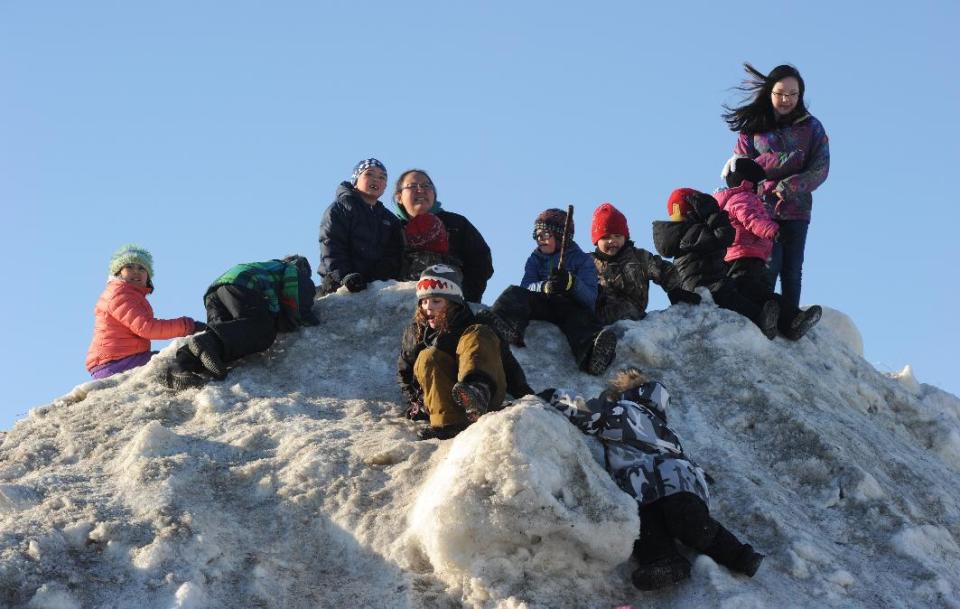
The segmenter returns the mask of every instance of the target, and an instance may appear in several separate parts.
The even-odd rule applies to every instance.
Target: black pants
[[[230,362],[250,354],[262,352],[271,346],[277,335],[277,317],[270,312],[262,295],[254,290],[228,284],[221,286],[206,296],[205,302],[209,332],[219,339],[222,347],[221,359],[225,362]],[[185,345],[177,351],[176,358],[182,368],[196,372],[203,371],[203,366]]]
[[[752,257],[738,259],[729,264],[728,277],[733,280],[739,293],[745,297],[762,306],[765,301],[773,299],[778,303],[780,310],[778,321],[778,326],[782,333],[788,330],[792,321],[801,310],[773,291],[773,286],[770,282],[770,274],[765,262],[761,259]]]
[[[496,299],[491,310],[512,325],[522,336],[530,320],[542,320],[555,324],[560,328],[567,340],[578,366],[583,367],[586,363],[591,352],[594,340],[603,327],[594,313],[568,296],[560,295],[551,295],[531,291],[518,286],[510,286]]]
[[[734,564],[745,546],[736,537],[710,516],[708,506],[697,496],[691,493],[683,492],[670,495],[640,507],[641,525],[640,536],[635,545],[634,554],[640,563],[651,562],[678,553],[673,539],[681,541],[684,545],[707,555],[726,567]]]

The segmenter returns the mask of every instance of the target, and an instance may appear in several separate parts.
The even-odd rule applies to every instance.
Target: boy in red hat
[[[681,302],[698,305],[701,299],[698,294],[682,289],[680,277],[673,265],[647,250],[636,247],[631,240],[626,217],[610,203],[602,203],[594,212],[591,230],[591,239],[597,249],[592,254],[597,271],[599,290],[596,310],[597,315],[604,324],[610,324],[622,319],[639,320],[646,316],[650,280],[665,289],[672,305]]]
[[[682,188],[673,191],[668,199],[667,207],[671,222],[657,221],[653,222],[653,236],[656,249],[662,256],[674,258],[674,265],[680,275],[682,288],[691,291],[698,287],[708,288],[718,306],[740,313],[755,323],[769,340],[776,336],[779,308],[773,298],[758,304],[740,293],[733,281],[726,276],[725,253],[734,240],[735,232],[726,213],[719,206],[714,197],[689,188]]]

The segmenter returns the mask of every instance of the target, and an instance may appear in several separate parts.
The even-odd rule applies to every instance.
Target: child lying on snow
[[[729,531],[710,516],[708,506],[709,496],[704,471],[684,454],[679,438],[666,424],[666,410],[670,397],[663,385],[647,380],[636,367],[618,371],[607,391],[587,403],[564,390],[546,389],[538,395],[556,408],[585,433],[597,436],[604,446],[606,468],[620,488],[635,498],[639,505],[641,529],[633,554],[639,566],[632,574],[633,585],[642,590],[653,590],[689,578],[691,564],[677,551],[674,538],[732,570],[754,576],[764,557],[748,544],[743,544]]]

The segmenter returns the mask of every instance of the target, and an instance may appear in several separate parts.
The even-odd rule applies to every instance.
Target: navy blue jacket
[[[379,202],[371,206],[364,201],[349,182],[344,182],[337,188],[336,199],[325,211],[320,226],[320,261],[318,272],[323,278],[325,292],[338,288],[345,276],[351,273],[359,273],[368,281],[398,278],[403,250],[402,228],[398,219]]]
[[[567,247],[564,261],[565,269],[573,274],[576,278],[571,296],[590,311],[594,313],[598,294],[598,278],[592,256],[585,253],[576,243],[571,240]],[[542,291],[542,283],[549,278],[551,271],[556,270],[559,260],[559,251],[549,255],[544,254],[537,248],[530,255],[525,265],[525,270],[521,285],[528,290],[536,292]]]

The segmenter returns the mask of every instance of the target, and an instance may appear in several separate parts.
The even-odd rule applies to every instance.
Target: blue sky
[[[133,241],[150,248],[157,264],[152,305],[158,317],[203,316],[202,296],[208,283],[232,264],[300,252],[316,264],[318,219],[357,160],[376,155],[394,177],[410,166],[429,169],[445,208],[464,214],[484,233],[494,252],[495,273],[484,302],[521,277],[534,217],[541,209],[574,204],[578,243],[588,250],[590,214],[599,202],[610,201],[626,213],[637,245],[651,249],[650,221],[664,218],[666,196],[677,186],[713,191],[736,138],[720,119],[721,103],[737,103],[744,60],[765,71],[781,63],[794,63],[807,80],[807,103],[831,136],[832,174],[816,193],[801,301],[829,306],[851,315],[864,335],[866,360],[889,372],[911,363],[919,380],[960,394],[956,371],[958,246],[953,209],[960,156],[960,84],[956,76],[958,6],[957,2],[871,3],[805,2],[781,9],[768,2],[736,15],[728,3],[529,3],[177,2],[149,3],[0,2],[0,204],[3,208],[0,249],[6,268],[0,314],[5,322],[0,430],[89,378],[83,365],[93,326],[92,309],[105,281],[108,257],[121,244]],[[651,309],[667,305],[654,285]]]

